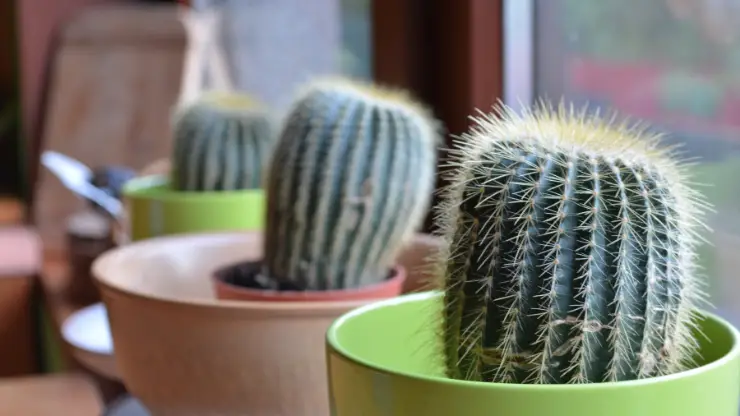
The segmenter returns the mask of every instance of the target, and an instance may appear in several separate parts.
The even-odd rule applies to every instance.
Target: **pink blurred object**
[[[40,271],[42,263],[42,258],[41,243],[38,235],[31,228],[20,226],[7,226],[0,228],[0,277],[26,275],[31,275]]]
[[[626,62],[606,61],[587,58],[571,57],[568,63],[571,87],[580,90],[588,91],[594,93],[618,93],[622,91],[632,89],[636,83],[647,85],[654,84],[654,80],[658,79],[664,71],[659,65],[648,62]]]
[[[720,118],[719,122],[732,128],[736,128],[740,127],[740,88],[735,88],[727,93],[722,106]]]

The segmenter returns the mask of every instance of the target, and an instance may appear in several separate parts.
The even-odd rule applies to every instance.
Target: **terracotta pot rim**
[[[231,267],[246,263],[257,264],[263,263],[262,259],[248,261],[244,261],[226,265],[214,271],[211,275],[212,283],[216,286],[227,287],[229,291],[238,293],[254,301],[263,302],[255,299],[260,298],[267,302],[309,302],[313,304],[317,302],[335,302],[345,298],[357,299],[365,294],[381,292],[390,287],[396,286],[400,289],[403,285],[407,277],[406,269],[400,264],[395,264],[390,267],[391,275],[383,281],[360,287],[354,288],[319,291],[284,291],[249,288],[233,284],[225,281],[221,272]],[[379,300],[388,298],[388,296],[374,296],[368,295],[363,298],[367,300],[375,299]]]
[[[310,302],[300,301],[254,301],[220,300],[215,297],[206,299],[198,298],[179,298],[140,292],[111,281],[106,278],[107,270],[114,268],[133,253],[144,251],[151,246],[158,246],[187,237],[194,240],[211,240],[222,241],[231,239],[235,242],[241,241],[244,236],[251,234],[263,234],[262,230],[208,232],[198,233],[161,236],[135,242],[113,249],[100,255],[92,265],[92,275],[95,283],[101,292],[103,299],[121,297],[152,304],[165,305],[169,307],[190,309],[196,315],[206,312],[209,314],[218,313],[243,319],[245,314],[259,315],[261,313],[273,316],[286,315],[294,316],[299,315],[312,316],[334,314],[338,311],[352,309],[367,304],[369,300],[315,301]]]

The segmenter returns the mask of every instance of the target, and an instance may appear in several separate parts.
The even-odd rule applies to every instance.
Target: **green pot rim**
[[[702,310],[698,312],[706,318],[717,322],[725,328],[732,336],[733,344],[729,352],[719,359],[705,365],[678,373],[650,378],[627,381],[580,384],[526,384],[494,383],[474,381],[467,381],[417,374],[404,371],[397,371],[370,363],[342,347],[338,339],[338,333],[345,322],[355,317],[377,309],[412,301],[419,301],[443,296],[440,290],[434,290],[419,293],[404,295],[386,300],[379,301],[359,307],[341,316],[332,323],[326,334],[326,344],[343,358],[367,369],[387,375],[393,375],[433,383],[443,383],[465,387],[480,389],[502,389],[516,391],[554,390],[571,391],[575,389],[596,390],[647,385],[685,378],[727,365],[736,357],[740,355],[740,332],[726,320],[714,314]]]
[[[184,202],[195,201],[202,201],[206,199],[216,202],[227,202],[233,200],[241,200],[252,197],[261,197],[265,191],[261,188],[227,191],[210,191],[206,192],[188,191],[180,191],[172,189],[170,185],[170,181],[168,176],[159,174],[139,177],[127,181],[123,187],[122,194],[125,198],[134,199],[148,199],[164,201]]]

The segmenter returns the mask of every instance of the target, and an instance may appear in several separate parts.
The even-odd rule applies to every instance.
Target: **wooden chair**
[[[170,112],[179,95],[186,42],[185,32],[175,5],[119,4],[89,7],[73,18],[61,31],[49,75],[44,127],[40,149],[58,151],[81,161],[89,166],[122,165],[140,169],[170,153]],[[64,294],[70,277],[66,256],[65,222],[68,216],[80,208],[83,202],[71,194],[51,173],[41,168],[35,187],[34,201],[28,221],[22,217],[26,207],[16,205],[4,210],[0,199],[0,358],[0,414],[98,416],[102,410],[101,391],[107,401],[117,390],[75,363],[61,339],[60,328],[63,321],[80,306],[70,303]],[[39,291],[51,318],[53,343],[44,346],[61,359],[61,364],[51,369],[66,374],[44,375],[28,375],[40,371],[35,317],[34,298]]]

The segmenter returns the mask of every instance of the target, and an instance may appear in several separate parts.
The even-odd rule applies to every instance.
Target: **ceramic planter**
[[[262,189],[213,192],[183,192],[172,190],[165,175],[150,175],[131,180],[124,186],[123,195],[127,207],[130,236],[132,241],[164,235],[216,231],[257,229],[262,227],[264,212],[264,193]]]
[[[446,416],[450,415],[483,416],[499,415],[514,416],[643,416],[737,416],[740,402],[740,333],[723,319],[706,313],[699,328],[707,337],[701,337],[700,367],[678,374],[639,381],[583,385],[521,385],[456,381],[444,378],[439,356],[435,351],[435,318],[440,313],[441,292],[424,292],[375,303],[350,312],[333,323],[327,334],[327,355],[331,408],[332,416],[417,416]]]
[[[309,416],[329,415],[324,336],[329,326],[337,317],[371,301],[367,300],[298,302],[228,301],[215,299],[211,275],[215,270],[240,261],[261,259],[262,236],[260,232],[229,232],[158,237],[131,243],[103,254],[94,264],[93,271],[108,313],[118,373],[131,393],[142,401],[154,416],[165,415],[183,416],[212,414],[233,415]],[[425,262],[410,255],[415,252],[425,256],[427,252],[412,241],[404,257],[408,262],[401,267],[418,273]]]

